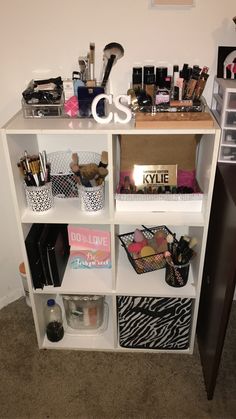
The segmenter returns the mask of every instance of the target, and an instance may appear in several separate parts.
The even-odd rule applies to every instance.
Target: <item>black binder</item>
[[[43,288],[44,285],[51,285],[58,287],[61,285],[70,252],[67,229],[67,224],[33,224],[26,238],[25,242],[34,288]]]
[[[59,287],[61,285],[66,267],[70,252],[70,248],[68,238],[67,228],[67,224],[51,224],[49,230],[46,241],[46,246],[47,260],[43,260],[43,264],[47,264],[47,268],[50,274],[50,278],[52,282],[55,287]]]
[[[53,281],[52,281],[51,277],[47,260],[47,244],[51,228],[51,224],[45,224],[41,234],[38,239],[38,247],[43,269],[44,277],[44,285],[53,285]]]
[[[42,233],[45,225],[43,224],[33,224],[25,240],[25,244],[31,273],[33,284],[35,289],[39,288],[43,288],[44,282],[45,284],[42,262],[38,246],[38,239]]]

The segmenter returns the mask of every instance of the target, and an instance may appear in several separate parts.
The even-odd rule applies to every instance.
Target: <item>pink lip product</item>
[[[206,74],[208,73],[209,69],[209,67],[205,66],[202,68],[201,75],[201,77],[203,73]]]

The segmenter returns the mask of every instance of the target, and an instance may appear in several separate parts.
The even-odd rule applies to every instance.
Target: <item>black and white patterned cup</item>
[[[54,199],[52,193],[52,184],[53,183],[49,182],[42,186],[26,186],[25,184],[25,191],[27,204],[29,208],[33,211],[38,212],[43,212],[48,210],[52,208],[54,204]]]
[[[190,263],[189,265],[189,263],[181,265],[174,265],[167,263],[166,265],[166,269],[165,280],[167,284],[173,287],[181,287],[185,286],[188,280],[189,270]]]
[[[104,188],[104,184],[98,186],[92,187],[79,186],[79,192],[81,203],[81,210],[87,212],[93,213],[102,210],[104,207],[105,199]]]

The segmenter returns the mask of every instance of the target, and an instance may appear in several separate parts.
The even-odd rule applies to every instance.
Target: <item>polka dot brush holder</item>
[[[94,213],[103,209],[104,208],[105,200],[105,195],[104,184],[101,185],[93,187],[87,187],[80,185],[79,187],[79,191],[81,206],[81,210],[86,212],[93,213]]]
[[[29,208],[33,211],[38,212],[43,212],[48,210],[52,208],[54,204],[54,201],[52,193],[52,184],[53,183],[49,182],[42,186],[28,186],[24,185],[26,197],[27,204]]]

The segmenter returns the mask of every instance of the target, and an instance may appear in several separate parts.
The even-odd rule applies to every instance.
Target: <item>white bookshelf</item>
[[[210,128],[201,127],[197,128],[179,129],[178,124],[170,129],[135,129],[133,120],[128,125],[118,124],[100,125],[92,120],[66,119],[24,119],[20,111],[1,129],[9,177],[9,181],[18,228],[19,241],[26,269],[33,315],[39,348],[129,351],[136,348],[125,348],[120,346],[117,307],[117,298],[121,296],[179,299],[189,299],[193,301],[192,308],[189,347],[185,350],[165,350],[171,353],[192,353],[193,350],[203,267],[213,187],[220,137],[220,130],[217,124]],[[119,155],[117,144],[121,134],[170,135],[195,135],[200,139],[199,143],[196,175],[203,193],[203,204],[200,212],[183,212],[163,211],[145,212],[120,212],[116,210],[115,195],[118,177]],[[55,206],[45,214],[34,213],[27,208],[22,183],[16,163],[26,150],[30,154],[45,150],[49,152],[66,150],[79,151],[87,150],[99,153],[107,149],[109,157],[109,175],[106,182],[105,199],[105,208],[97,214],[90,215],[80,211],[79,199],[55,199]],[[33,289],[24,241],[32,223],[65,223],[79,225],[99,225],[111,232],[111,253],[112,269],[72,270],[69,259],[61,287],[46,286],[42,289]],[[177,236],[187,233],[195,235],[198,239],[197,253],[191,266],[188,283],[184,288],[172,288],[165,283],[165,269],[139,275],[134,271],[117,237],[118,234],[131,231],[141,225],[153,226],[164,225],[177,232]],[[109,309],[107,328],[102,333],[82,334],[69,330],[64,319],[65,336],[60,342],[52,343],[47,340],[45,333],[44,309],[47,299],[55,297],[61,301],[61,297],[68,294],[104,295]],[[155,350],[156,353],[164,350]]]

